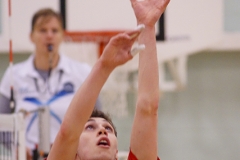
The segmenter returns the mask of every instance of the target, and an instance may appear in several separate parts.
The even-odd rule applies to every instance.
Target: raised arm
[[[132,152],[138,160],[157,160],[157,127],[158,115],[159,91],[159,84],[158,65],[156,47],[155,28],[155,24],[158,20],[164,11],[166,7],[169,2],[169,0],[131,0],[133,10],[137,19],[137,24],[144,24],[145,28],[140,35],[138,39],[139,44],[145,44],[145,49],[139,55],[138,95],[134,120],[132,131],[131,138],[130,148]]]
[[[59,160],[59,158],[62,160],[73,160],[76,154],[80,135],[83,130],[85,124],[89,118],[94,108],[96,101],[101,89],[112,71],[118,66],[123,64],[133,58],[129,53],[134,42],[137,38],[131,38],[131,35],[139,34],[140,32],[139,30],[135,30],[129,32],[120,34],[112,38],[109,43],[104,50],[102,56],[98,59],[91,72],[83,84],[79,89],[75,95],[66,113],[62,124],[59,132],[52,147],[49,155],[47,160]]]

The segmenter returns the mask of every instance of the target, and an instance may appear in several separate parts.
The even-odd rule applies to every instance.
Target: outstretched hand
[[[122,33],[119,34],[111,38],[109,42],[105,48],[102,55],[101,54],[100,60],[101,60],[103,65],[108,68],[110,69],[114,69],[116,67],[125,63],[131,59],[132,59],[131,50],[132,46],[137,38],[141,31],[142,30],[136,29],[138,30],[133,30],[128,32]]]
[[[137,19],[137,23],[140,24],[144,24],[147,26],[154,26],[155,24],[159,19],[162,14],[165,10],[167,6],[170,1],[171,0],[130,0],[136,17]]]

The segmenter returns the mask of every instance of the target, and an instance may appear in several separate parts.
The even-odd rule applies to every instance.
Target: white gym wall
[[[239,125],[240,103],[240,76],[239,72],[240,68],[239,44],[240,22],[238,18],[240,17],[240,5],[238,0],[201,0],[171,0],[168,10],[166,12],[166,42],[158,42],[159,61],[166,60],[174,60],[174,64],[180,56],[187,58],[185,79],[186,84],[182,90],[175,92],[164,92],[162,96],[159,111],[159,138],[158,142],[159,146],[159,155],[161,159],[172,160],[212,160],[239,159],[240,138],[239,140],[240,129]],[[87,1],[68,1],[69,29],[75,31],[85,26],[95,30],[99,27],[110,29],[113,25],[117,25],[118,29],[127,28],[135,28],[135,20],[126,20],[133,18],[129,5],[129,0],[112,0],[106,4],[107,0],[98,1],[89,0]],[[33,49],[28,37],[30,29],[30,20],[33,12],[42,7],[51,7],[58,10],[58,0],[43,0],[39,1],[27,0],[13,0],[12,34],[13,38],[13,46],[15,53],[20,52],[31,52]],[[131,84],[131,88],[127,90],[127,94],[119,97],[119,100],[126,98],[127,100],[123,105],[119,101],[111,102],[117,106],[108,106],[107,108],[115,117],[117,111],[122,116],[114,118],[119,132],[119,150],[129,150],[129,134],[132,123],[132,119],[136,94],[135,84]],[[0,36],[0,52],[8,52],[8,31],[7,0],[0,0],[2,4],[2,24]],[[89,54],[96,49],[91,48],[91,43],[89,52],[82,48],[77,47],[73,50],[80,50],[79,54],[68,55],[82,61],[88,61],[91,65],[95,61],[87,56],[88,52]],[[8,63],[6,63],[8,56],[4,54],[0,56],[1,76]],[[132,70],[130,78],[134,79],[136,72],[134,69],[137,63],[137,56],[129,65]],[[130,77],[123,75],[125,71],[120,69],[120,75],[117,80],[120,85],[130,85],[122,83],[122,79]],[[227,17],[226,12],[227,8],[232,15]],[[171,84],[166,86],[171,89],[176,88]],[[228,25],[239,27],[232,30]],[[16,55],[16,60],[21,59],[20,55]],[[76,11],[84,12],[77,16]],[[97,19],[96,13],[102,17]],[[104,10],[104,14],[99,12]],[[82,9],[85,6],[86,10]]]

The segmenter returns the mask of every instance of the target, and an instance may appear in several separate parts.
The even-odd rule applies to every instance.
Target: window
[[[240,1],[238,0],[225,0],[224,3],[224,28],[226,32],[233,32],[240,31]]]

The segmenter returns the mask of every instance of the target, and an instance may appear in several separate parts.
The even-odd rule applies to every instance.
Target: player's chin
[[[101,160],[112,160],[116,158],[117,153],[116,149],[115,149],[111,147],[108,149],[100,149],[98,153],[100,153],[98,155]]]
[[[94,159],[99,160],[111,160],[115,159],[116,156],[110,153],[103,152],[100,152],[100,154],[96,155],[97,156],[92,159],[96,160]]]

